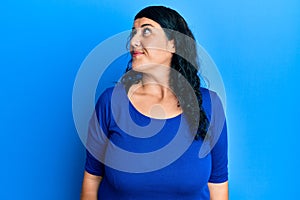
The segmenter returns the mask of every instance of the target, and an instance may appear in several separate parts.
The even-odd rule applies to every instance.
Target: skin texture
[[[85,171],[82,185],[81,200],[97,200],[98,189],[102,178],[101,176],[96,176],[89,173]]]
[[[208,185],[210,192],[210,199],[213,200],[228,200],[229,196],[228,191],[228,181],[225,181],[227,182],[217,184],[213,183],[208,183]]]
[[[134,21],[134,25],[132,31],[132,37],[130,43],[130,49],[132,57],[132,68],[136,71],[143,73],[142,81],[130,87],[128,94],[130,101],[139,112],[149,117],[163,119],[174,117],[182,113],[182,109],[177,106],[178,100],[172,91],[169,87],[169,75],[172,55],[176,50],[174,46],[174,41],[168,40],[161,26],[153,20],[146,18],[139,18]],[[101,181],[102,177],[89,174],[88,172],[85,172],[82,187],[82,191],[81,200],[96,200],[98,188]],[[219,184],[208,183],[209,188],[212,200],[228,200],[228,183],[227,182]]]

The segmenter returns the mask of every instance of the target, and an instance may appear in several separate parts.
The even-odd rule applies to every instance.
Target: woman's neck
[[[153,74],[149,75],[150,74],[143,74],[143,77],[140,83],[143,91],[144,93],[148,93],[154,95],[155,95],[158,97],[163,98],[169,95],[170,91],[171,93],[172,91],[169,84],[169,73],[162,73],[158,74],[158,73],[154,75]]]

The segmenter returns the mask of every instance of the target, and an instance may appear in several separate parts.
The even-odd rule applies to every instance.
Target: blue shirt
[[[201,90],[203,101],[203,107],[210,121],[209,137],[195,141],[183,114],[167,119],[154,119],[140,113],[130,102],[122,85],[118,85],[104,91],[97,102],[95,112],[90,121],[89,130],[86,147],[87,151],[85,170],[91,174],[103,177],[99,188],[98,199],[107,199],[111,200],[128,199],[144,200],[151,199],[165,199],[209,200],[210,196],[207,182],[220,183],[228,181],[227,132],[225,117],[221,102],[217,95],[213,92],[203,88]]]

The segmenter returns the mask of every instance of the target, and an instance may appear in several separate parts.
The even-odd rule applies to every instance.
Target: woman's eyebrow
[[[143,24],[142,23],[141,28],[147,26],[155,27],[151,24]],[[135,30],[137,28],[133,27],[132,26],[132,30]]]

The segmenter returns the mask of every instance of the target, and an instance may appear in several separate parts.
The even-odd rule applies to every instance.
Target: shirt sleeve
[[[104,164],[103,164],[105,153],[106,147],[108,142],[108,138],[109,112],[109,102],[105,91],[99,98],[95,107],[95,110],[89,122],[87,139],[86,146],[86,158],[85,169],[88,173],[99,176],[103,176],[104,172]]]
[[[228,179],[228,150],[227,131],[227,127],[225,115],[223,107],[221,102],[219,98],[216,93],[212,93],[214,94],[211,94],[211,121],[212,125],[211,130],[212,138],[216,138],[214,144],[211,151],[212,163],[211,176],[210,174],[209,182],[214,183],[222,183],[227,181]]]

